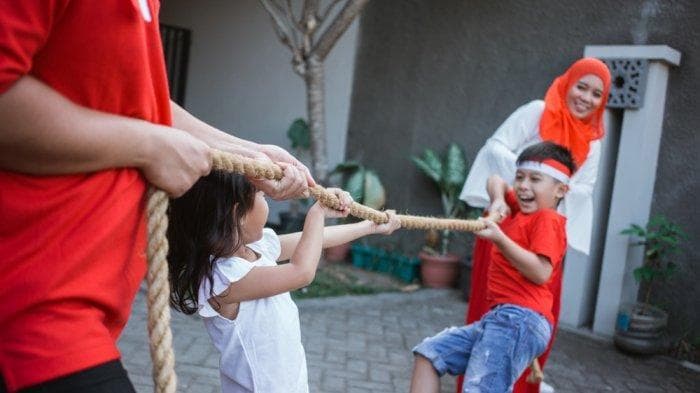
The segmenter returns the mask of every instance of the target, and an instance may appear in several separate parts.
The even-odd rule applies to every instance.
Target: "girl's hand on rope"
[[[350,212],[350,208],[353,202],[353,200],[350,193],[338,188],[328,188],[325,190],[333,194],[339,199],[340,203],[340,208],[337,210],[323,205],[319,202],[316,202],[316,204],[323,209],[326,218],[334,218],[347,217]]]
[[[148,148],[150,153],[146,156],[144,161],[139,167],[147,180],[156,187],[166,192],[172,197],[178,197],[185,193],[200,177],[205,176],[212,170],[211,149],[202,141],[181,130],[163,126],[157,126],[157,131],[152,134],[154,138]]]
[[[511,210],[507,203],[506,203],[504,199],[500,198],[493,201],[489,207],[488,206],[489,217],[496,222],[501,222],[503,219],[511,214]]]
[[[388,210],[384,212],[389,216],[389,222],[382,224],[377,224],[371,221],[371,230],[373,234],[389,235],[401,227],[401,222],[397,215],[395,210]]]
[[[500,227],[497,223],[489,219],[481,218],[480,216],[479,221],[483,222],[486,226],[486,228],[482,230],[473,232],[478,236],[495,242],[501,239],[505,236]]]
[[[275,145],[259,145],[260,152],[264,153],[272,160],[278,163],[282,162],[291,164],[301,171],[304,176],[305,176],[308,187],[314,187],[316,183],[311,174],[308,168],[288,152],[280,147]]]
[[[306,197],[305,193],[307,189],[307,180],[302,172],[298,168],[291,164],[283,162],[276,162],[282,168],[284,176],[281,180],[250,179],[253,184],[267,195],[276,200],[282,200],[302,197]]]

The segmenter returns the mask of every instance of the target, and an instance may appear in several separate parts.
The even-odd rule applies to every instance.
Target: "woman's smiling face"
[[[573,116],[579,119],[584,120],[594,113],[600,106],[603,100],[604,83],[598,76],[591,74],[586,74],[573,84],[567,93],[566,100],[567,107]]]

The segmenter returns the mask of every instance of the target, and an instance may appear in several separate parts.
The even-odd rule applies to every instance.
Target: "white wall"
[[[289,149],[286,131],[292,120],[298,117],[306,118],[306,98],[303,80],[291,69],[291,52],[277,39],[270,19],[260,3],[254,0],[219,1],[213,0],[165,0],[162,5],[160,21],[192,30],[192,37],[185,102],[185,108],[198,117],[219,128],[240,137],[262,143],[271,143]],[[353,75],[357,29],[357,20],[343,35],[326,60],[326,119],[329,163],[330,168],[344,159],[347,126]],[[277,221],[277,211],[285,208],[275,203],[271,205],[270,220]]]

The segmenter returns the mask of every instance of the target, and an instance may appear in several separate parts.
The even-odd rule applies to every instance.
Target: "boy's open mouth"
[[[518,200],[523,203],[529,203],[534,201],[535,200],[534,196],[532,197],[518,196]]]

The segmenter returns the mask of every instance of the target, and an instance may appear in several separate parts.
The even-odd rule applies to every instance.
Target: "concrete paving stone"
[[[388,357],[386,348],[377,344],[377,343],[372,344],[368,343],[366,348],[358,348],[356,347],[348,351],[349,358],[354,359],[363,359],[368,360],[374,362],[388,362]]]
[[[204,378],[210,380],[218,380],[220,376],[218,367],[214,368],[203,367],[195,365],[181,363],[177,365],[177,371],[197,376],[199,378]]]
[[[325,357],[325,354],[322,352],[310,352],[308,349],[304,348],[306,349],[305,353],[307,362],[312,362],[321,363]]]
[[[341,349],[337,349],[337,347],[330,346],[329,348],[333,348],[327,351],[323,359],[327,362],[342,364],[344,366],[347,359],[347,353]]]
[[[353,387],[349,387],[347,391],[349,393],[375,393],[370,390],[362,388]]]
[[[177,358],[179,361],[188,364],[195,364],[197,365],[205,363],[208,358],[212,357],[212,356],[212,352],[216,349],[208,343],[204,344],[196,341],[186,349],[180,352],[176,352]],[[213,357],[217,358],[219,356],[213,356]]]
[[[392,345],[390,344],[402,345],[404,340],[404,335],[394,330],[391,331],[385,332],[381,337],[381,341],[382,341],[387,344]]]
[[[329,376],[325,376],[323,379],[321,384],[322,392],[342,392],[347,390],[347,380],[341,377]]]
[[[347,344],[346,347],[348,351],[357,352],[355,351],[365,350],[367,346],[367,340],[362,338],[356,337],[358,338],[349,338],[346,340]]]
[[[346,368],[348,371],[360,373],[365,374],[367,374],[368,368],[368,364],[366,360],[348,359],[347,363],[346,364]]]
[[[409,375],[413,365],[412,363],[408,361],[397,364],[393,364],[381,362],[377,362],[371,361],[369,366],[371,370],[372,369],[381,370],[389,373],[393,376],[399,377]],[[406,370],[408,366],[409,370]]]
[[[347,339],[348,333],[347,331],[337,330],[330,330],[325,333],[326,337],[331,338],[329,339],[334,339],[346,341]]]
[[[182,386],[179,390],[189,393],[218,393],[221,391],[219,383],[213,384],[209,381],[203,381],[200,379],[195,379],[188,385]]]
[[[381,391],[382,390],[389,391],[393,391],[393,384],[389,383],[385,383],[372,381],[354,380],[348,380],[348,387],[368,389],[373,392]]]
[[[349,381],[356,380],[367,380],[369,375],[365,372],[356,372],[344,369],[336,368],[325,368],[324,373],[324,377],[342,378]]]
[[[385,314],[380,316],[380,320],[382,324],[395,325],[397,325],[399,321],[399,315],[386,313],[388,314]]]
[[[389,383],[392,382],[392,377],[391,373],[390,373],[385,370],[377,369],[378,368],[373,368],[369,370],[369,380],[372,381],[381,382],[385,382]]]

